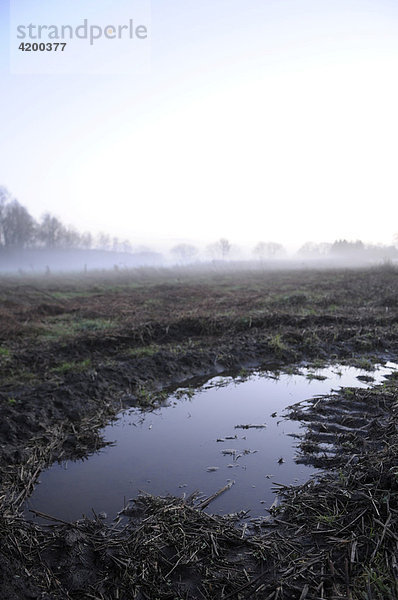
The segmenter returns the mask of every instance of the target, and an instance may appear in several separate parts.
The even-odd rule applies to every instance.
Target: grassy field
[[[371,369],[375,363],[398,358],[398,270],[388,266],[365,270],[283,271],[211,269],[143,270],[42,278],[0,277],[0,409],[1,529],[0,568],[3,573],[0,595],[5,598],[159,598],[163,599],[258,598],[396,598],[394,546],[398,533],[395,523],[396,500],[395,479],[383,471],[383,463],[394,469],[396,378],[382,389],[355,397],[359,413],[373,402],[380,412],[364,424],[368,446],[361,437],[334,438],[340,456],[323,486],[329,493],[320,500],[320,489],[286,490],[286,518],[258,538],[240,538],[231,524],[215,523],[197,515],[196,509],[177,501],[148,500],[142,511],[150,518],[147,532],[149,537],[158,529],[164,537],[140,557],[142,572],[126,553],[126,547],[136,554],[142,541],[133,523],[127,532],[110,532],[103,523],[55,524],[51,534],[18,518],[19,511],[42,469],[56,460],[85,456],[102,445],[98,429],[124,405],[156,406],[175,385],[192,377],[255,368],[291,370],[302,364],[317,366],[335,361]],[[175,510],[185,536],[201,535],[200,565],[194,560],[196,545],[189,554],[178,529],[173,539],[167,537],[173,528],[167,518]],[[371,500],[344,501],[354,494],[370,494]],[[82,580],[61,575],[59,570],[80,573]],[[90,566],[91,577],[81,575],[85,560]],[[72,546],[64,541],[72,531],[77,537]],[[349,394],[342,392],[337,404],[342,407]],[[156,567],[148,560],[154,551],[159,559]],[[105,555],[113,546],[116,559],[105,559]],[[309,448],[315,440],[309,436],[302,448]],[[187,568],[184,577],[177,567],[181,562]],[[82,592],[83,579],[91,592]],[[42,555],[43,544],[52,550]],[[372,531],[372,544],[364,543]],[[167,555],[166,547],[173,546],[175,550]],[[36,572],[29,581],[25,573]]]
[[[301,332],[303,349],[315,345],[317,336],[325,335],[324,343],[331,341],[332,330],[337,341],[343,329],[363,351],[379,351],[383,345],[378,336],[378,328],[394,328],[397,305],[397,271],[388,267],[362,271],[291,271],[287,272],[239,271],[140,270],[127,273],[98,274],[94,276],[33,279],[0,278],[0,356],[12,355],[16,348],[27,347],[33,342],[41,349],[56,344],[90,341],[93,346],[102,339],[112,338],[115,349],[122,348],[131,340],[132,347],[152,343],[165,344],[197,338],[244,333],[250,330],[274,332],[271,346],[294,350],[297,341],[289,335],[294,328]]]

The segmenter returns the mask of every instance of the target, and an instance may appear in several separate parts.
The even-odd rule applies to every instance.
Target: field
[[[147,498],[141,501],[139,516],[122,531],[112,530],[98,519],[71,524],[55,522],[49,529],[28,523],[18,515],[41,470],[56,460],[86,456],[103,444],[97,430],[123,406],[140,405],[146,410],[156,405],[179,383],[197,376],[207,377],[221,372],[242,373],[254,368],[290,371],[301,365],[320,366],[334,361],[370,369],[377,362],[398,361],[398,270],[388,266],[364,270],[302,270],[277,272],[234,268],[145,270],[36,278],[6,277],[0,278],[0,450],[1,490],[0,595],[3,599],[39,598],[158,599],[329,598],[398,598],[396,548],[398,537],[398,483],[395,458],[398,445],[396,419],[397,377],[370,391],[343,391],[325,405],[315,405],[307,415],[296,411],[294,418],[308,421],[310,429],[301,447],[308,460],[315,460],[311,450],[323,435],[332,435],[337,452],[321,483],[285,490],[285,505],[273,511],[275,519],[265,530],[245,536],[227,519],[208,517],[192,503],[176,499]],[[351,411],[352,422],[341,420],[342,410]],[[322,418],[325,423],[321,432],[311,426]],[[336,424],[345,422],[346,430],[336,434]]]

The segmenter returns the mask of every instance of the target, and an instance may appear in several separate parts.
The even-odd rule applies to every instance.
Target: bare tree
[[[59,219],[49,213],[45,213],[39,226],[37,236],[38,238],[46,248],[55,248],[60,246],[65,235],[65,228]]]
[[[80,247],[83,249],[88,249],[92,248],[93,244],[93,237],[91,233],[89,232],[84,232],[84,233],[80,235]]]
[[[298,255],[304,258],[315,258],[324,257],[330,254],[331,248],[331,244],[323,242],[322,243],[306,242],[297,252]]]
[[[348,241],[344,239],[342,240],[337,240],[332,244],[331,249],[331,253],[334,255],[346,256],[347,255],[357,255],[364,252],[365,247],[362,241],[358,240],[354,242]]]
[[[64,230],[60,232],[59,240],[58,243],[59,247],[66,249],[79,248],[81,243],[81,236],[78,231],[71,227],[62,229]]]
[[[132,251],[132,246],[129,240],[127,239],[120,241],[120,248],[121,252],[127,253],[131,253]]]
[[[221,238],[218,243],[219,245],[222,257],[224,259],[229,255],[231,250],[231,246],[230,242],[226,239],[225,238]]]
[[[188,262],[194,258],[198,253],[198,249],[194,246],[186,243],[182,243],[175,246],[171,249],[171,253],[182,262]]]
[[[8,191],[5,187],[1,186],[0,189],[0,247],[3,247],[5,244],[4,235],[4,231],[3,222],[5,214],[6,206],[10,199],[10,195]]]
[[[226,259],[230,252],[232,247],[229,241],[225,238],[221,238],[215,243],[207,246],[207,252],[211,257],[215,258],[219,258]]]
[[[98,249],[103,250],[110,250],[112,246],[112,241],[109,235],[103,232],[101,232],[98,236],[97,243],[96,245]]]
[[[285,255],[286,252],[284,248],[281,244],[274,242],[259,242],[253,250],[253,253],[261,260],[276,258]]]
[[[16,200],[12,200],[10,203],[6,204],[2,207],[2,233],[3,243],[5,248],[24,248],[32,241],[35,228],[35,224],[34,220],[25,208]]]

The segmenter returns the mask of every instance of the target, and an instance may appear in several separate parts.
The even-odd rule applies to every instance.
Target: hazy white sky
[[[140,241],[157,239],[173,242],[180,239],[209,242],[223,236],[238,244],[274,240],[293,246],[309,240],[328,242],[340,237],[390,243],[398,225],[398,2],[387,0],[153,0],[149,32],[151,44],[151,71],[118,75],[13,75],[8,71],[9,19],[7,3],[1,2],[0,180],[36,218],[48,210],[79,229],[104,230]],[[80,3],[76,3],[76,18],[83,20]]]

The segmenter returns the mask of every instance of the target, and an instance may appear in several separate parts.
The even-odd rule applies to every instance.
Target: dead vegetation
[[[154,403],[161,387],[193,375],[214,373],[228,367],[336,359],[371,367],[376,356],[398,356],[397,313],[391,298],[397,295],[397,272],[373,270],[352,272],[249,273],[239,277],[227,273],[193,279],[185,275],[171,280],[161,273],[148,273],[140,280],[105,277],[99,281],[55,280],[30,282],[4,281],[0,282],[0,370],[3,380],[0,389],[0,533],[0,597],[9,600],[30,598],[51,599],[144,600],[316,600],[323,599],[376,600],[397,599],[398,493],[397,377],[371,390],[350,389],[293,409],[293,416],[307,423],[307,433],[301,441],[300,459],[329,468],[321,479],[296,488],[279,488],[284,503],[271,507],[272,520],[244,524],[202,513],[205,500],[143,497],[127,510],[123,520],[110,526],[97,516],[71,524],[50,519],[45,526],[28,522],[18,514],[41,469],[56,458],[85,455],[101,445],[98,428],[123,402]]]
[[[268,543],[259,537],[245,537],[230,517],[215,517],[201,512],[214,497],[195,502],[195,496],[184,499],[141,496],[121,513],[129,516],[109,527],[97,515],[74,523],[67,523],[39,513],[41,517],[47,518],[48,526],[39,526],[18,516],[10,505],[0,516],[2,568],[4,577],[0,587],[1,598],[86,598],[117,599],[225,598],[234,596],[237,590],[253,589],[259,569],[267,564]],[[17,571],[30,578],[28,584],[14,579]]]
[[[140,497],[121,512],[120,519],[110,526],[96,516],[73,523],[67,523],[48,517],[48,527],[29,523],[19,516],[16,509],[23,499],[22,489],[31,485],[40,456],[33,457],[30,470],[25,470],[24,485],[15,488],[15,494],[1,495],[1,552],[4,576],[1,591],[3,598],[34,598],[169,599],[292,599],[347,598],[351,600],[397,598],[398,498],[398,410],[397,377],[370,390],[355,390],[354,405],[374,411],[378,418],[368,421],[368,426],[336,434],[331,418],[323,433],[335,436],[334,468],[325,472],[320,479],[298,487],[278,487],[284,501],[270,509],[273,518],[256,523],[256,534],[249,522],[244,525],[232,518],[207,515],[202,511],[212,499]],[[314,415],[333,414],[335,418],[342,414],[347,401],[344,390],[339,394],[316,400],[308,410],[295,409],[296,416],[312,422]],[[15,573],[29,574],[29,584],[19,591]]]
[[[284,502],[275,522],[282,537],[296,559],[286,569],[293,568],[292,572],[280,580],[285,594],[279,597],[294,598],[293,588],[305,590],[304,598],[393,599],[398,597],[397,573],[398,525],[398,471],[396,458],[398,450],[398,402],[397,377],[388,383],[370,390],[350,390],[358,410],[362,405],[362,415],[372,414],[365,425],[336,432],[333,426],[334,420],[339,419],[347,403],[345,392],[315,401],[304,417],[312,427],[315,416],[328,414],[330,420],[324,423],[322,435],[333,434],[336,453],[332,463],[325,457],[326,464],[334,470],[325,473],[319,482],[312,482],[299,488],[283,488]],[[320,463],[319,453],[310,453],[314,462]],[[314,434],[311,430],[306,437],[314,440]]]

